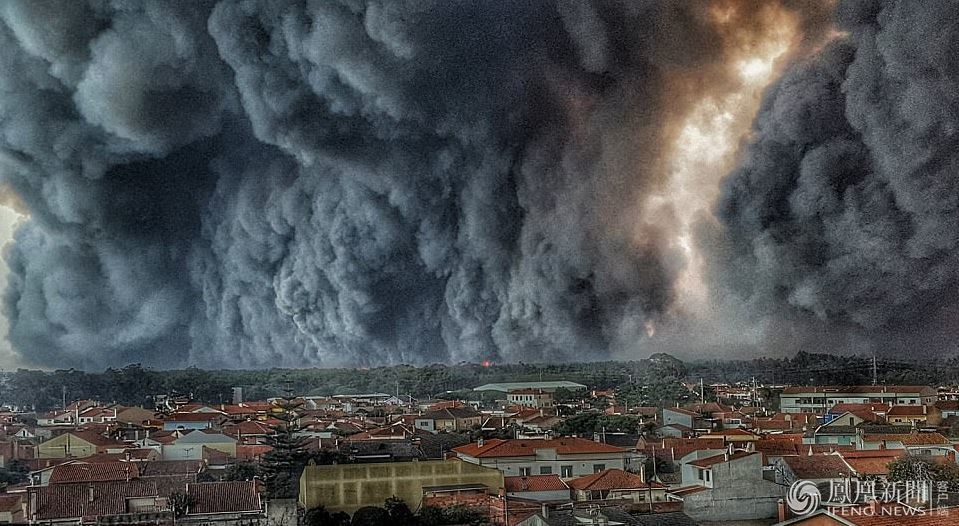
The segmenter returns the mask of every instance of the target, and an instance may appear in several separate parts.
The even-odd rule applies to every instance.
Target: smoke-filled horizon
[[[137,362],[158,367],[354,366],[465,361],[550,362],[643,357],[662,350],[684,356],[780,355],[802,350],[846,352],[952,351],[959,229],[954,140],[957,123],[956,4],[908,2],[811,3],[717,0],[707,2],[525,1],[516,2],[276,1],[170,2],[7,1],[0,6],[0,171],[4,200],[24,215],[4,253],[9,272],[3,307],[14,357],[27,366],[94,368]]]

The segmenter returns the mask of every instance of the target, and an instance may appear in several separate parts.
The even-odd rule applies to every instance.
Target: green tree
[[[385,501],[384,508],[388,512],[390,526],[417,526],[419,522],[416,517],[405,502],[399,498],[394,496],[389,498]]]
[[[252,480],[258,473],[257,467],[254,463],[248,462],[239,462],[229,466],[225,471],[224,476],[224,480],[231,481],[247,481]]]
[[[921,481],[943,482],[948,484],[949,491],[959,491],[959,465],[952,463],[938,463],[927,457],[915,456],[908,456],[892,462],[888,465],[889,471],[888,480],[894,482]]]
[[[273,448],[263,456],[260,468],[266,487],[268,496],[272,498],[293,498],[297,496],[299,478],[309,457],[306,447],[308,439],[298,436],[300,430],[297,411],[302,404],[289,395],[278,402],[276,411],[271,415],[280,421],[271,427],[272,434],[266,438],[266,443]]]
[[[351,521],[350,516],[343,512],[330,513],[325,507],[321,506],[306,511],[303,515],[302,522],[303,526],[350,526]]]
[[[389,526],[390,522],[390,514],[383,508],[372,506],[366,506],[360,508],[354,512],[351,522],[351,526]]]

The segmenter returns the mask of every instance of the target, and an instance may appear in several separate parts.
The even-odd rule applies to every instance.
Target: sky
[[[70,367],[95,370],[138,362],[151,367],[319,367],[472,362],[550,362],[642,358],[659,351],[690,359],[786,356],[801,350],[861,354],[955,354],[959,246],[957,5],[947,2],[739,0],[621,2],[540,0],[497,3],[352,0],[321,2],[252,1],[155,2],[43,0],[0,3],[0,223],[4,249],[1,367]]]

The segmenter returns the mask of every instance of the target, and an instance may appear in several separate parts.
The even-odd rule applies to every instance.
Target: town
[[[953,386],[873,384],[853,385],[773,385],[755,380],[726,383],[674,379],[679,362],[662,356],[645,364],[651,374],[614,386],[598,387],[561,379],[486,383],[425,399],[397,392],[305,394],[292,390],[264,399],[245,399],[243,387],[233,387],[230,400],[215,403],[180,394],[153,394],[151,407],[92,400],[69,400],[63,387],[60,407],[45,412],[9,404],[0,415],[0,465],[4,487],[0,499],[0,524],[34,524],[375,525],[488,524],[510,526],[585,524],[661,525],[736,524],[871,524],[876,513],[844,518],[833,507],[797,513],[783,500],[797,480],[829,485],[833,481],[909,482],[915,478],[936,483],[941,491],[882,504],[886,512],[925,514],[936,508],[933,524],[959,523],[959,511],[949,520],[948,499],[959,486],[959,388]],[[644,404],[633,395],[656,388],[658,404]],[[843,509],[857,509],[871,504],[851,499]]]

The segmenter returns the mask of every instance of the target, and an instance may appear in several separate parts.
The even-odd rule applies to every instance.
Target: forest
[[[246,399],[262,399],[292,392],[301,395],[353,394],[375,392],[409,394],[419,399],[440,398],[490,382],[546,380],[570,380],[598,389],[618,388],[632,398],[629,403],[653,403],[673,399],[683,393],[679,382],[731,383],[755,380],[760,384],[833,385],[872,383],[873,357],[801,352],[790,358],[763,358],[751,360],[699,360],[683,362],[667,354],[655,354],[646,359],[621,362],[479,364],[465,363],[450,365],[439,364],[417,367],[405,365],[364,369],[321,369],[205,370],[194,368],[163,370],[147,368],[137,364],[95,372],[70,369],[49,371],[23,369],[0,373],[0,402],[22,408],[45,410],[60,407],[63,400],[89,399],[150,407],[156,395],[189,395],[195,400],[207,403],[229,403],[232,399],[232,387],[242,387]],[[876,372],[880,383],[936,385],[959,383],[959,357],[916,360],[877,359]]]

